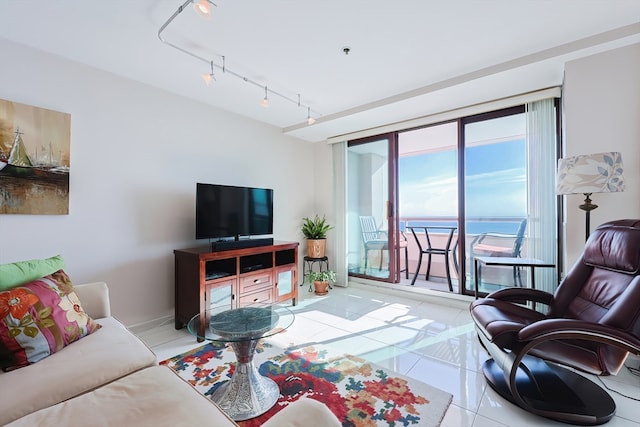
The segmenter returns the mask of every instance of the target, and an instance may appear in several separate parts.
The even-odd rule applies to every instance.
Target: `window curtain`
[[[347,193],[347,187],[346,183],[347,169],[346,159],[347,151],[347,141],[332,144],[332,150],[334,174],[334,219],[334,246],[333,250],[335,255],[334,270],[336,273],[336,281],[335,285],[347,287],[348,283],[347,258],[348,254],[347,241],[348,232],[347,227],[347,211],[346,207]]]
[[[527,241],[527,253],[530,257],[553,263],[557,262],[557,227],[556,208],[557,198],[555,188],[556,166],[557,161],[556,116],[553,98],[526,103],[526,127],[528,200],[529,234]],[[557,269],[545,268],[538,268],[536,272],[536,288],[552,293],[556,290],[558,282]]]

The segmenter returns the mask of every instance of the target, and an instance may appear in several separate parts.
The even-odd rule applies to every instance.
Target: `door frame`
[[[389,265],[389,274],[387,278],[376,277],[365,274],[354,273],[348,272],[349,276],[362,278],[389,283],[400,283],[400,252],[398,246],[394,243],[399,240],[399,220],[397,216],[398,196],[398,143],[397,132],[392,132],[354,140],[347,141],[347,152],[350,147],[387,140],[387,165],[388,185],[386,201],[386,222],[388,243],[387,241]]]

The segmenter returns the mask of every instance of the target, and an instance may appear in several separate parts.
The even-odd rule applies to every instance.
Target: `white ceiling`
[[[326,138],[503,97],[561,84],[565,61],[640,41],[640,0],[408,0],[390,1],[368,0],[214,0],[213,18],[205,22],[188,6],[161,34],[168,41],[221,65],[220,55],[224,55],[227,69],[296,100],[299,93],[302,104],[310,106],[317,123],[310,126],[306,124],[307,110],[271,94],[269,108],[260,106],[265,90],[215,68],[216,82],[207,87],[200,76],[210,70],[209,64],[160,42],[157,32],[185,0],[0,0],[0,37],[22,43],[282,128],[283,132],[310,141],[320,141]],[[347,56],[343,51],[345,45],[352,49]]]

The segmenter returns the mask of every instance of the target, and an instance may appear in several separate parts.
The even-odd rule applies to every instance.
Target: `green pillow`
[[[46,259],[36,259],[16,262],[8,264],[0,264],[0,291],[4,291],[19,285],[24,284],[51,274],[61,269],[65,269],[64,261],[61,255],[57,255]]]

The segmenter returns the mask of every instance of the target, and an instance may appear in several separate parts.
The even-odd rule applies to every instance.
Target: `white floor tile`
[[[419,354],[412,353],[398,347],[385,345],[383,347],[362,353],[360,356],[367,360],[382,366],[390,370],[401,374],[407,376],[408,372],[417,362],[420,358]]]
[[[341,333],[339,329],[333,328],[322,333],[313,338],[315,343],[323,344],[339,353],[349,353],[356,356],[362,356],[367,353],[378,351],[389,346],[379,341],[355,334],[346,332],[347,333]]]
[[[634,376],[631,379],[635,380],[635,384],[631,385],[626,381],[616,381],[612,379],[616,377],[595,378],[591,375],[590,377],[595,383],[606,389],[616,404],[616,417],[623,418],[627,420],[639,420],[640,404],[640,377]]]
[[[474,426],[474,421],[476,417],[475,412],[462,408],[454,404],[451,404],[446,413],[443,419],[440,427],[470,427]]]
[[[621,417],[616,415],[605,425],[608,427],[636,427],[640,426],[640,423],[630,420]]]
[[[508,425],[512,425],[514,420],[518,420],[519,425],[535,427],[548,426],[566,426],[566,424],[537,416],[525,411],[517,406],[504,399],[494,391],[491,387],[487,387],[477,414],[488,419]]]
[[[327,296],[317,296],[305,286],[299,288],[300,297],[297,306],[288,306],[296,315],[295,321],[286,332],[269,338],[271,342],[283,348],[294,345],[322,345],[329,349],[331,354],[351,353],[404,375],[423,381],[453,394],[453,401],[442,422],[442,427],[566,426],[567,425],[532,415],[503,399],[487,385],[480,367],[489,356],[480,345],[468,310],[457,300],[450,307],[440,303],[425,302],[424,298],[414,297],[406,292],[378,292],[363,286],[344,288],[334,286]],[[604,384],[632,398],[628,398],[610,391],[617,405],[617,412],[607,427],[640,427],[640,377],[631,374],[624,367],[618,376],[603,378]],[[172,322],[137,334],[155,352],[160,361],[203,345],[184,329],[176,331]],[[640,363],[639,358],[630,358],[627,365],[637,368]]]
[[[157,356],[158,361],[161,361],[193,349],[201,346],[205,344],[205,342],[198,342],[196,338],[184,329],[178,332],[182,332],[181,336],[170,343],[165,343],[151,348]]]
[[[483,375],[477,372],[460,368],[452,364],[425,357],[423,357],[406,373],[409,377],[417,379],[453,394],[453,403],[465,409],[476,412],[480,404],[486,384]]]
[[[473,427],[508,427],[523,426],[527,425],[520,420],[514,419],[512,423],[508,424],[504,424],[484,417],[480,415],[477,415],[473,423]]]
[[[475,330],[469,324],[469,328],[464,326],[451,329],[458,332],[454,337],[445,339],[434,344],[422,347],[414,350],[425,356],[437,359],[451,363],[461,368],[481,372],[482,364],[490,357],[482,347],[477,339]]]

